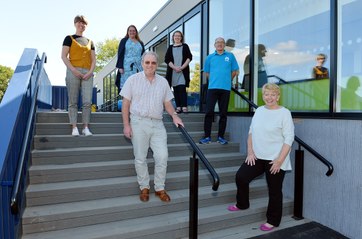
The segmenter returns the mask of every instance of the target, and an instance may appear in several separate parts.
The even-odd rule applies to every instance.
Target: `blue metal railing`
[[[45,53],[40,60],[37,50],[25,48],[0,105],[0,123],[1,127],[0,148],[0,212],[1,216],[0,227],[0,239],[9,239],[18,238],[21,230],[20,215],[23,209],[26,184],[26,177],[33,135],[35,113],[37,104],[48,107],[51,106],[51,89],[50,82],[43,66],[46,61]],[[16,195],[17,210],[12,212],[10,205],[12,195],[14,190],[17,191]],[[16,176],[18,171],[18,177]]]

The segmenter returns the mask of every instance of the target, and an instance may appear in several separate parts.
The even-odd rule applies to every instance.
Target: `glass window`
[[[301,0],[297,1],[283,0],[276,1],[262,0],[256,1],[255,43],[256,42],[254,58],[254,86],[254,95],[258,95],[257,104],[259,105],[263,104],[261,97],[261,86],[267,82],[276,82],[280,84],[282,92],[280,103],[291,110],[296,111],[316,111],[323,112],[329,110],[329,61],[328,57],[330,52],[330,0]]]
[[[345,0],[338,1],[338,8],[341,15],[338,25],[342,25],[341,30],[338,34],[338,48],[341,55],[338,59],[337,96],[337,111],[348,112],[362,112],[362,86],[361,88],[362,79],[362,16],[360,12],[362,8],[362,0],[349,1]]]
[[[248,96],[248,92],[244,90],[243,79],[245,78],[244,75],[249,73],[244,71],[244,62],[249,53],[250,37],[250,0],[210,0],[209,33],[209,53],[213,53],[215,51],[214,42],[217,37],[223,37],[226,42],[225,50],[233,53],[238,61],[239,67],[239,74],[233,80],[233,86],[240,92]],[[232,91],[230,97],[228,112],[248,111],[248,104]]]
[[[188,105],[189,111],[199,111],[200,99],[200,66],[201,44],[201,14],[199,13],[184,23],[185,24],[184,41],[189,47],[193,56],[193,58],[190,64],[190,86],[191,87],[187,88],[188,94],[188,99],[187,103]]]
[[[167,38],[165,37],[156,45],[154,46],[154,50],[158,55],[158,67],[156,73],[164,77],[166,76],[167,65],[166,64],[164,61],[164,59],[167,49]]]

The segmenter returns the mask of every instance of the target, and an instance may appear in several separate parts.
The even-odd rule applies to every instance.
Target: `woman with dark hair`
[[[120,41],[118,49],[118,57],[116,65],[116,68],[118,68],[116,81],[115,84],[117,85],[119,92],[130,75],[142,71],[141,57],[145,50],[143,42],[140,39],[137,28],[133,25],[130,25],[127,29],[126,36]]]
[[[166,79],[168,80],[170,87],[173,87],[176,106],[176,112],[179,113],[183,112],[185,113],[188,111],[187,106],[187,98],[186,87],[189,87],[190,79],[190,73],[189,64],[192,59],[192,55],[189,47],[184,41],[183,33],[179,31],[175,31],[172,36],[173,44],[168,47],[165,57],[165,62],[167,65]]]

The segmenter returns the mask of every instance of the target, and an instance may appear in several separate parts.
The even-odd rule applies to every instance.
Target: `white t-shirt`
[[[268,109],[264,106],[260,106],[256,111],[252,119],[252,120],[249,132],[252,136],[252,142],[253,148],[255,155],[258,159],[268,160],[272,160],[277,159],[281,151],[283,144],[287,144],[291,146],[294,140],[294,126],[291,114],[289,110],[283,107],[274,110]],[[281,166],[281,170],[292,170],[289,153]]]

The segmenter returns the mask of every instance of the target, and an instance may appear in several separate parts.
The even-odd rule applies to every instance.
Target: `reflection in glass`
[[[244,72],[243,66],[245,58],[249,54],[250,36],[250,0],[210,0],[209,35],[209,48],[208,53],[210,54],[215,50],[214,45],[214,40],[218,37],[223,37],[226,42],[225,50],[232,52],[235,56],[240,68],[239,75],[233,79],[233,87],[243,94],[248,95],[241,86],[243,80]],[[231,91],[228,111],[233,112],[248,111],[248,104],[233,92]]]
[[[155,46],[154,47],[154,53],[155,51],[158,55],[158,67],[156,71],[156,73],[164,77],[166,76],[167,65],[166,64],[164,61],[164,57],[166,53],[167,49],[167,38],[163,38],[160,43],[159,43]]]
[[[315,65],[316,54],[322,53],[329,57],[330,53],[330,0],[308,0],[298,1],[280,0],[272,2],[268,0],[258,0],[256,3],[256,21],[255,25],[256,33],[256,44],[264,44],[267,48],[268,54],[264,57],[264,61],[267,74],[268,82],[274,82],[279,83],[282,89],[281,104],[293,111],[329,111],[329,79],[319,80],[314,80],[311,76],[312,69]],[[261,103],[261,89],[254,89],[258,96],[258,102]],[[263,80],[261,76],[255,75],[254,78],[258,80],[260,86]],[[329,68],[329,62],[327,57],[323,67]],[[254,62],[254,67],[258,68],[258,63]],[[253,71],[257,74],[256,70]]]
[[[340,0],[338,3],[338,8],[341,13],[341,17],[338,18],[342,31],[338,33],[338,38],[342,40],[338,42],[338,48],[341,55],[338,60],[338,68],[337,89],[337,111],[348,112],[361,112],[362,110],[362,53],[362,15],[360,14],[362,7],[362,0],[349,1],[345,0]]]
[[[189,63],[190,69],[190,86],[187,90],[188,94],[188,111],[199,111],[200,101],[200,66],[201,44],[201,15],[199,12],[190,19],[185,22],[185,29],[184,33],[185,41],[189,46],[190,49],[193,56],[193,60]]]

